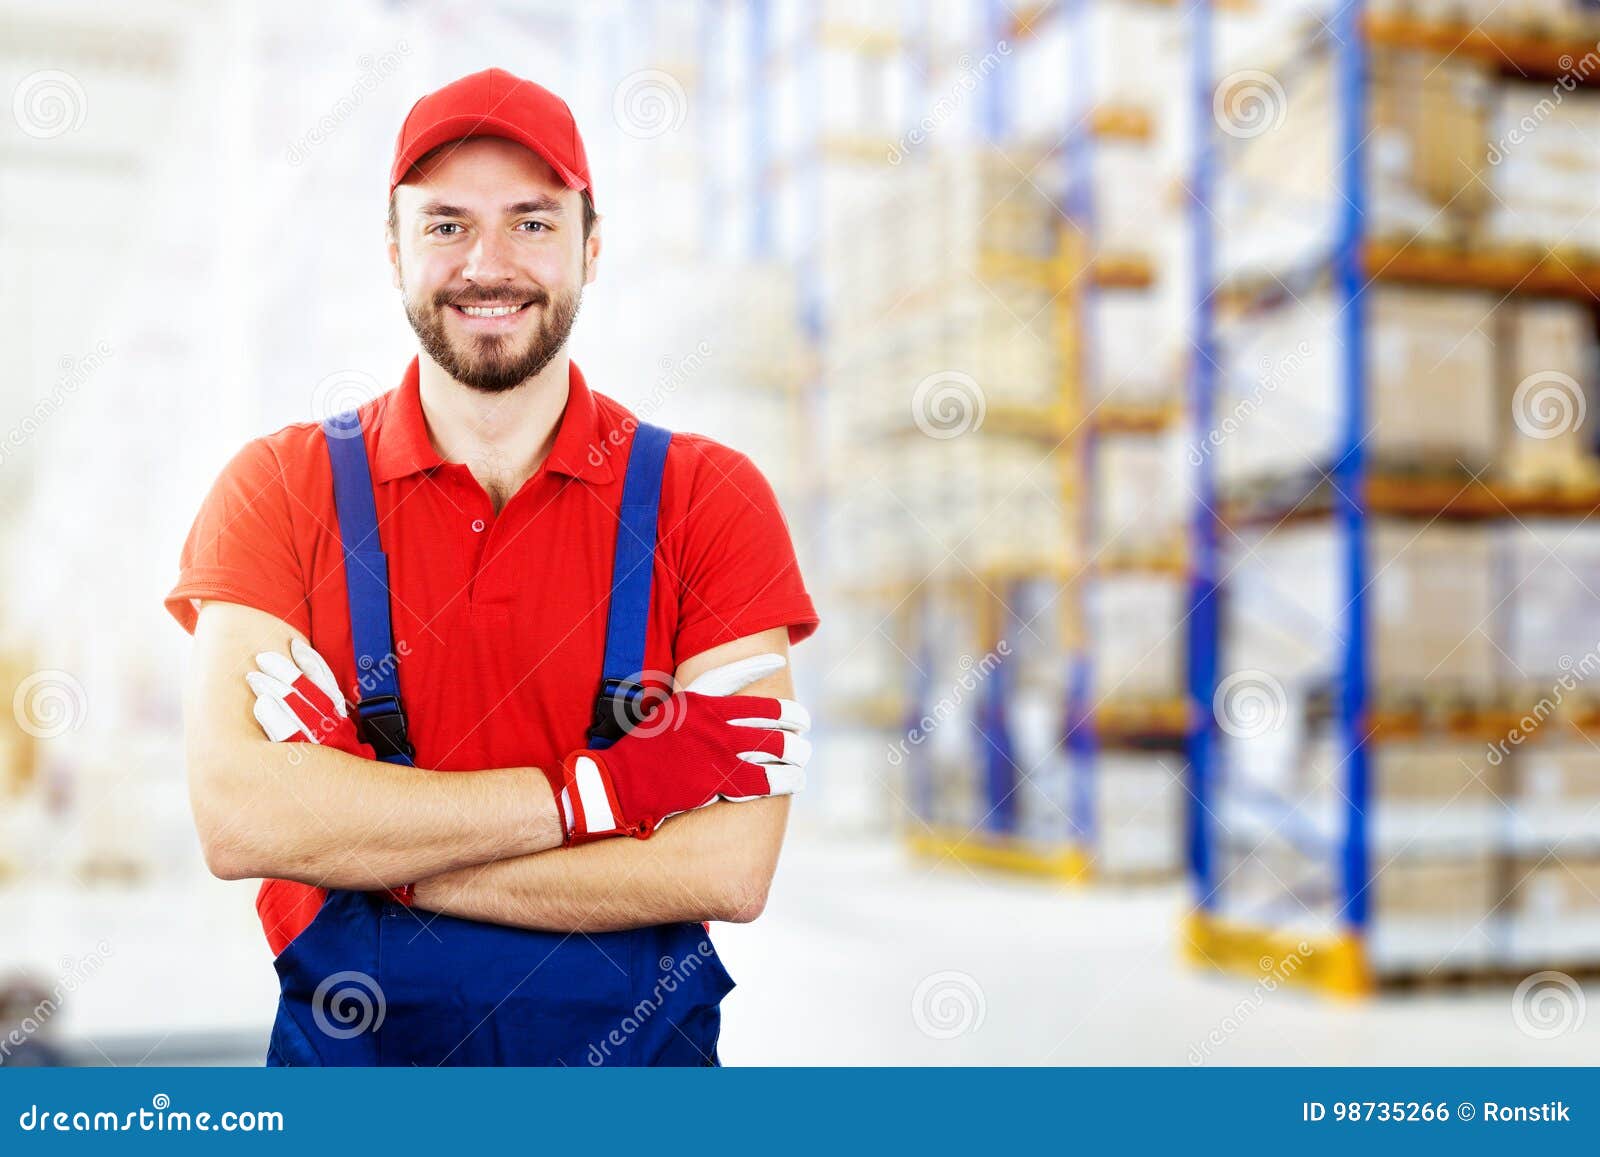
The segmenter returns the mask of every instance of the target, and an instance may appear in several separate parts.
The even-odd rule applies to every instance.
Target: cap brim
[[[568,188],[585,189],[588,184],[556,157],[552,149],[545,143],[516,125],[496,117],[473,114],[464,114],[445,118],[431,126],[412,139],[405,154],[397,158],[391,172],[390,192],[400,183],[420,159],[434,149],[451,141],[490,136],[511,140],[531,150],[547,162]]]

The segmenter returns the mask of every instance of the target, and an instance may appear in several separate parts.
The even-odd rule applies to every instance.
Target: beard
[[[570,336],[581,302],[581,288],[554,296],[541,289],[501,291],[492,295],[482,292],[439,292],[428,301],[414,302],[406,291],[402,277],[402,295],[406,314],[423,350],[453,379],[472,389],[489,394],[507,392],[542,371],[562,349]],[[525,339],[511,334],[468,335],[453,340],[447,330],[446,312],[452,305],[465,306],[528,301],[527,309],[541,311],[535,331]]]

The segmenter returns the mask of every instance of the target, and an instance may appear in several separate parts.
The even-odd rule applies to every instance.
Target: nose
[[[481,232],[467,255],[463,275],[467,280],[483,285],[490,285],[511,280],[517,275],[511,256],[512,241],[497,230],[486,230]]]

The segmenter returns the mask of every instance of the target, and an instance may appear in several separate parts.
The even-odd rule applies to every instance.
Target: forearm
[[[465,773],[444,773],[363,759],[332,748],[308,743],[272,743],[264,739],[233,743],[226,754],[190,754],[191,797],[206,859],[214,872],[227,878],[278,877],[336,888],[377,889],[505,857],[522,855],[560,846],[562,834],[548,782],[537,768],[514,768]]]
[[[704,920],[747,921],[760,914],[775,869],[789,809],[788,796],[735,804],[721,803],[679,816],[662,825],[649,840],[617,838],[557,851],[502,860],[440,875],[416,884],[417,907],[458,917],[511,926],[562,932],[602,932],[675,922]]]

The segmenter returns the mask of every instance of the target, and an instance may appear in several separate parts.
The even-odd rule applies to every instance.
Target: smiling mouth
[[[451,304],[450,308],[464,316],[472,318],[496,318],[513,316],[525,310],[533,302],[529,301],[518,304],[464,305]]]

